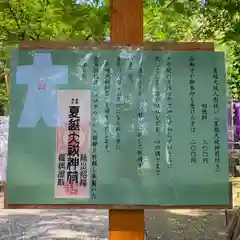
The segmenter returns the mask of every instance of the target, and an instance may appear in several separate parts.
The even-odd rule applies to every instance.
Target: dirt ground
[[[93,240],[108,239],[108,211],[104,210],[71,210],[67,209],[63,210],[8,210],[0,209],[0,240],[23,240],[27,239],[35,240],[72,239]],[[220,210],[147,210],[145,212],[147,236],[146,240],[154,240],[158,239],[165,240],[226,240],[226,227],[224,211]],[[2,200],[4,196],[1,196],[1,208],[3,205]]]

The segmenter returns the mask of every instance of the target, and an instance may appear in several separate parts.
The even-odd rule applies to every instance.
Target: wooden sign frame
[[[191,43],[185,42],[166,42],[144,43],[143,45],[119,46],[111,44],[107,42],[98,44],[93,42],[85,42],[77,43],[65,41],[25,41],[20,43],[19,50],[38,50],[42,49],[47,50],[85,50],[89,49],[96,50],[130,49],[164,51],[213,51],[214,47],[213,43],[199,43],[195,42]],[[213,209],[232,208],[232,195],[230,191],[229,196],[231,200],[229,205],[218,206],[212,205],[208,205],[180,206],[159,206],[137,205],[112,205],[80,204],[41,204],[37,205],[27,204],[9,204],[5,203],[5,208],[12,209],[18,209],[23,208],[28,209],[32,208],[43,209],[52,209],[79,208],[110,209],[173,209],[198,208]],[[4,190],[7,191],[7,189]]]

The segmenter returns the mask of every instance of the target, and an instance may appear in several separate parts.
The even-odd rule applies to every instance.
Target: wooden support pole
[[[110,0],[110,35],[112,43],[118,45],[126,45],[130,44],[137,45],[141,45],[143,42],[143,0]],[[144,209],[140,210],[109,210],[109,236],[110,240],[144,240]]]
[[[125,45],[130,44],[137,45],[141,45],[143,42],[143,0],[110,0],[110,35],[112,44]]]
[[[144,210],[110,210],[109,213],[109,234],[110,240],[144,240]]]

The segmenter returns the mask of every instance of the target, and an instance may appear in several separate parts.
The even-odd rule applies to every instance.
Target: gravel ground
[[[27,239],[31,240],[38,239],[43,240],[64,239],[101,240],[108,239],[108,211],[104,210],[17,210],[8,210],[0,209],[0,240],[23,240]],[[220,211],[210,210],[206,211],[198,210],[166,210],[162,211],[158,210],[150,210],[145,211],[147,235],[147,240],[154,240],[158,239],[165,240],[206,240],[226,240],[226,229],[224,211]]]

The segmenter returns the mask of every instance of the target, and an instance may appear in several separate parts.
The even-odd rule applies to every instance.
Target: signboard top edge
[[[214,51],[214,43],[210,42],[175,42],[171,41],[151,42],[146,42],[141,45],[134,45],[130,44],[122,45],[116,45],[109,42],[101,42],[103,43],[92,42],[80,41],[82,42],[60,41],[22,41],[19,45],[20,50],[26,49],[32,50],[37,49],[60,50],[67,50],[65,49],[71,50],[98,49],[106,50],[117,49],[130,49],[128,50],[136,49],[143,50],[176,51],[196,50],[205,51]]]

